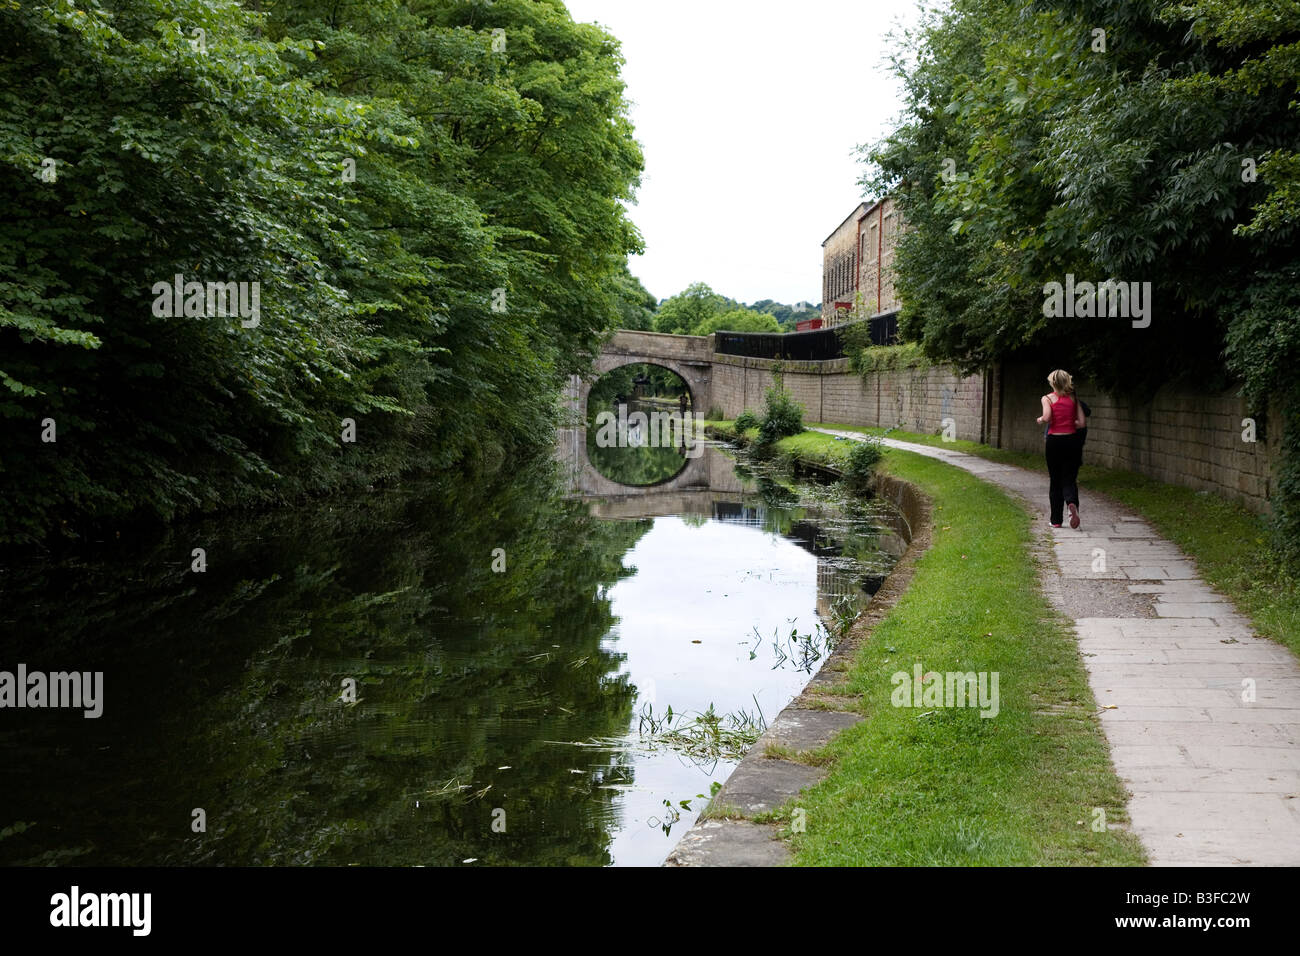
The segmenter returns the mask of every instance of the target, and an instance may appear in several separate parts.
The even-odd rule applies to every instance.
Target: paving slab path
[[[1131,793],[1128,809],[1132,826],[1154,865],[1300,865],[1300,664],[1287,648],[1258,636],[1231,603],[1201,580],[1189,558],[1132,510],[1081,488],[1080,530],[1051,528],[1047,520],[1047,475],[948,449],[883,438],[881,444],[948,462],[1027,501],[1037,533],[1050,542],[1057,567],[1044,569],[1044,588],[1054,605],[1072,619],[1117,773]],[[846,439],[863,440],[861,433],[817,429]]]

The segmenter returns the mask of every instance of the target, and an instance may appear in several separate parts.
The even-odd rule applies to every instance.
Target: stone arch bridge
[[[708,415],[712,400],[713,337],[670,334],[636,331],[617,331],[603,346],[594,363],[590,375],[572,377],[568,392],[578,421],[585,421],[587,399],[593,384],[605,374],[623,366],[645,363],[667,368],[681,377],[690,391],[693,413],[697,416]]]
[[[586,457],[582,426],[586,422],[587,402],[591,388],[605,374],[623,366],[645,363],[666,368],[680,376],[690,391],[693,415],[702,417],[708,413],[712,396],[713,337],[634,331],[617,331],[603,346],[588,374],[571,378],[567,391],[573,428],[565,429],[560,438],[559,456],[567,465],[572,492],[586,496],[645,495],[650,489],[622,486],[598,472]],[[697,492],[710,488],[712,479],[704,456],[688,458],[682,472],[652,489],[654,493]]]

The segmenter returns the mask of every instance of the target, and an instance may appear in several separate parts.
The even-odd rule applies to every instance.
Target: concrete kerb
[[[789,863],[790,851],[778,835],[778,826],[730,816],[750,817],[773,813],[826,775],[825,768],[768,754],[773,751],[798,757],[823,748],[837,733],[865,719],[855,709],[859,698],[835,694],[859,647],[905,592],[915,572],[915,561],[930,547],[932,502],[912,485],[888,476],[878,477],[875,493],[897,505],[907,521],[908,547],[845,638],[833,650],[799,696],[784,708],[745,756],[710,803],[710,810],[691,827],[666,858],[663,866],[771,866]]]

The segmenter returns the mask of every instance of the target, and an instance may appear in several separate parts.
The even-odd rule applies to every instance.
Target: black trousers
[[[1076,433],[1067,435],[1047,435],[1045,445],[1045,451],[1050,480],[1049,488],[1050,518],[1052,524],[1062,524],[1065,503],[1079,504],[1077,479],[1080,463],[1082,446]]]

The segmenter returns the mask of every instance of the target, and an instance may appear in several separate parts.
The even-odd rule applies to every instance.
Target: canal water
[[[68,709],[4,709],[0,726],[0,863],[42,865],[657,865],[685,832],[753,736],[804,686],[835,640],[837,626],[868,598],[903,548],[899,517],[883,504],[842,502],[831,488],[798,482],[711,445],[674,480],[646,487],[612,485],[591,468],[582,438],[569,439],[567,456],[494,477],[410,484],[290,512],[198,522],[143,538],[133,535],[39,562],[7,562],[0,570],[0,670],[103,672],[102,717]],[[206,571],[192,569],[197,548],[205,552]]]

